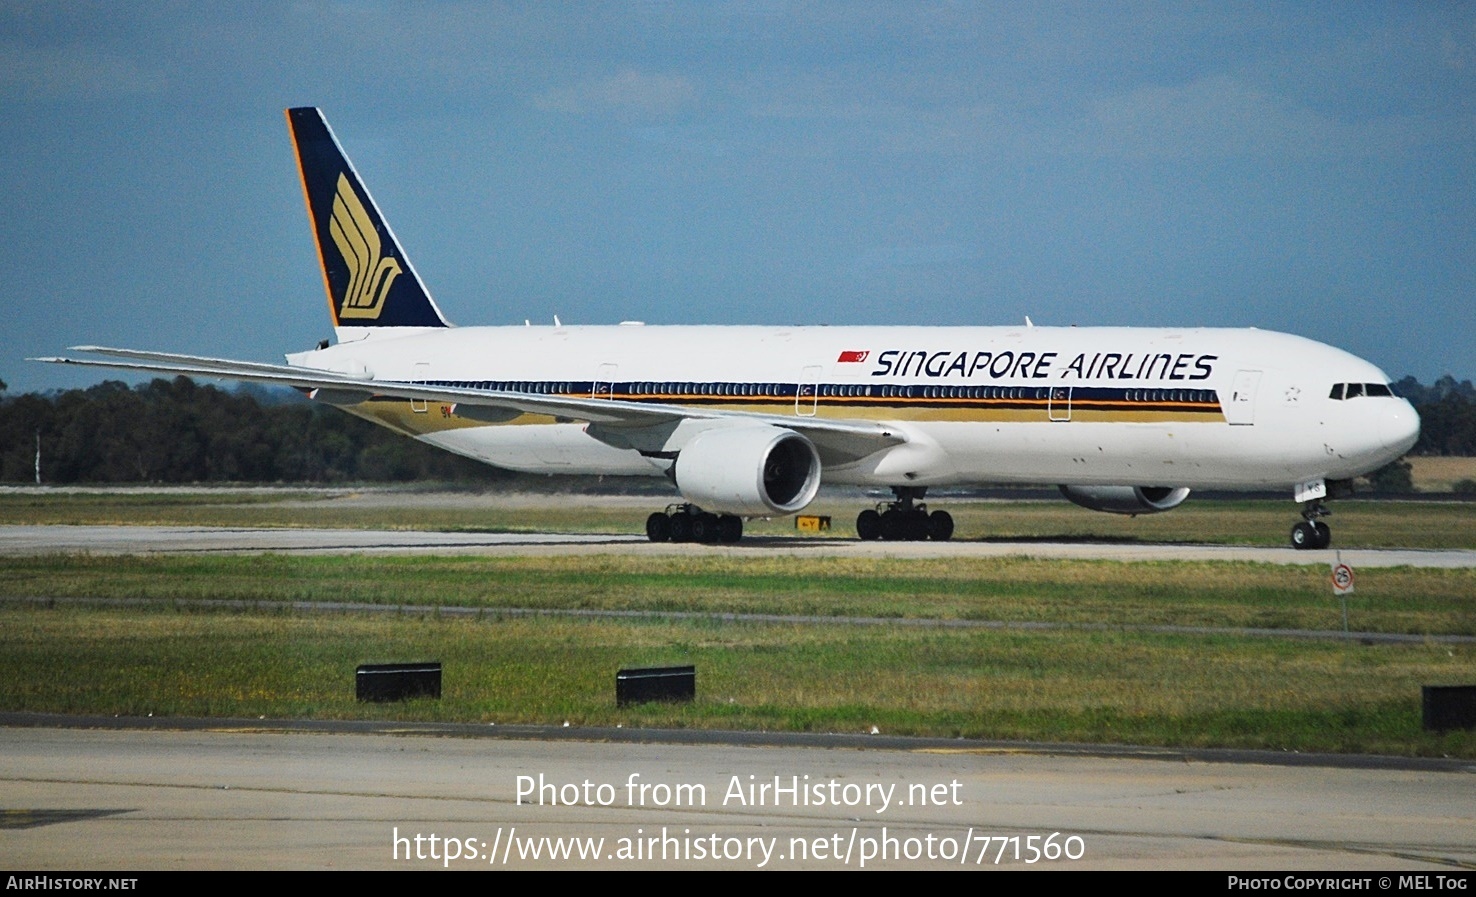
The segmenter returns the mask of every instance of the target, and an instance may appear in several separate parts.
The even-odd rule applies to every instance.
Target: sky
[[[332,335],[283,108],[319,105],[443,311],[457,324],[577,323],[1002,325],[1248,326],[1292,332],[1345,348],[1400,376],[1476,378],[1476,3],[1050,3],[892,2],[348,3],[0,3],[0,377],[12,393],[86,386],[113,375],[25,362],[84,343],[271,361]]]

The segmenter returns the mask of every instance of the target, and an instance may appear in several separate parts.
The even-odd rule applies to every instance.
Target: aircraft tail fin
[[[338,142],[320,110],[311,106],[286,110],[314,236],[323,271],[334,329],[361,328],[450,327],[431,297]]]

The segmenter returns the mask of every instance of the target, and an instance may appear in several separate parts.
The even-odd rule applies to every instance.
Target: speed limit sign
[[[1331,577],[1335,595],[1346,595],[1354,592],[1354,573],[1351,567],[1342,563],[1333,564]]]

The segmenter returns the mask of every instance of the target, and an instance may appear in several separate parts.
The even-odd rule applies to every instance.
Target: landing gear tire
[[[880,539],[888,541],[897,541],[902,539],[904,527],[904,516],[902,512],[894,508],[880,514]]]
[[[732,515],[723,515],[718,520],[718,532],[719,540],[725,543],[737,543],[742,539],[743,523],[742,518]]]
[[[928,538],[930,528],[928,514],[921,510],[914,510],[906,515],[904,527],[904,538],[908,541],[924,541]]]
[[[856,523],[858,537],[865,542],[882,538],[882,516],[876,510],[866,509],[859,514]]]
[[[954,523],[950,514],[945,511],[939,510],[931,513],[928,517],[928,537],[935,541],[949,541],[954,531]]]
[[[682,543],[694,540],[694,515],[683,513],[678,513],[669,516],[671,526],[670,541]]]
[[[692,541],[700,543],[715,541],[716,519],[713,515],[705,513],[693,514],[691,520],[692,526]]]
[[[646,520],[646,533],[650,542],[665,542],[670,540],[672,536],[672,526],[671,519],[667,514],[660,512],[654,512]]]
[[[1291,532],[1291,545],[1298,550],[1315,550],[1329,547],[1331,540],[1331,533],[1328,525],[1319,521],[1303,521],[1293,526]]]

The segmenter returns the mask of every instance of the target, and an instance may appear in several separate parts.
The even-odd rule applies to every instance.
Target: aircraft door
[[[1237,372],[1233,380],[1229,397],[1223,408],[1227,422],[1233,425],[1254,425],[1255,400],[1262,372],[1257,370],[1243,370]]]
[[[1061,386],[1048,388],[1048,418],[1052,421],[1071,421],[1072,386]]]
[[[415,364],[411,383],[424,386],[426,383],[430,365],[426,362],[419,362]],[[414,414],[426,413],[428,409],[427,400],[423,399],[411,399],[411,409]]]
[[[619,366],[614,363],[604,363],[599,366],[591,391],[591,398],[612,398],[614,379]]]
[[[801,378],[797,384],[795,412],[797,416],[803,416],[812,417],[816,415],[818,400],[818,383],[823,366],[817,365],[803,367]]]

